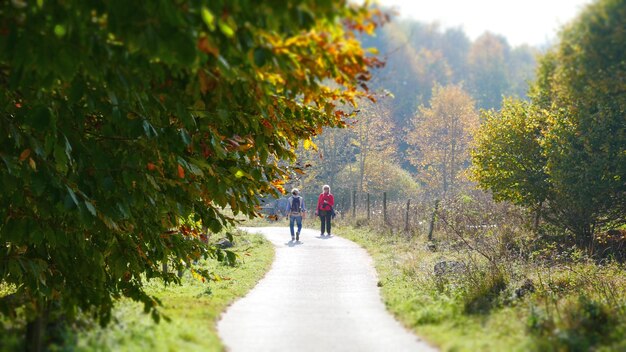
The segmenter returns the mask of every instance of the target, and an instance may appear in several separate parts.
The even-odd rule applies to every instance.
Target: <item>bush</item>
[[[539,308],[532,307],[528,319],[528,331],[539,338],[537,344],[540,349],[550,348],[551,349],[573,351],[588,351],[600,343],[605,344],[616,337],[610,333],[618,322],[616,315],[612,313],[608,305],[581,294],[578,299],[567,301],[556,317]]]
[[[500,294],[507,288],[508,280],[502,270],[495,268],[490,268],[486,271],[468,271],[468,278],[467,283],[463,289],[462,297],[463,301],[464,311],[469,314],[483,313],[487,313],[498,304]]]

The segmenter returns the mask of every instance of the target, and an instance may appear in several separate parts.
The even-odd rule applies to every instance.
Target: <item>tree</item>
[[[145,279],[162,278],[166,283],[177,282],[177,276],[162,272],[158,263],[170,260],[178,265],[214,251],[203,247],[196,234],[180,228],[180,219],[192,215],[215,233],[234,220],[221,210],[225,207],[253,217],[258,195],[280,193],[285,170],[278,161],[295,159],[294,149],[301,140],[308,140],[325,126],[341,127],[357,97],[367,94],[357,88],[369,78],[369,69],[380,64],[356,40],[355,32],[371,33],[379,22],[379,13],[341,1],[317,1],[253,2],[246,0],[218,1],[168,1],[137,2],[68,0],[28,2],[12,1],[0,9],[0,195],[1,281],[15,286],[17,300],[2,300],[2,311],[12,316],[23,305],[31,320],[51,311],[72,316],[79,309],[94,312],[104,323],[108,321],[114,299],[124,296],[141,301],[158,320],[157,301],[142,290]]]
[[[553,191],[548,201],[555,205],[549,215],[552,221],[576,234],[579,243],[589,245],[597,228],[616,226],[626,223],[626,117],[626,92],[624,81],[626,74],[626,34],[623,29],[626,25],[626,2],[622,0],[602,0],[588,6],[574,22],[562,31],[558,47],[554,49],[553,57],[547,57],[537,89],[538,101],[550,102],[549,110],[551,115],[543,146],[548,159],[547,167]]]
[[[468,57],[470,72],[470,78],[469,82],[473,96],[476,97],[478,107],[486,109],[499,108],[502,97],[505,93],[509,84],[507,74],[507,68],[506,64],[508,59],[510,48],[505,38],[492,34],[487,32],[481,36],[472,44]]]
[[[474,143],[471,151],[472,157],[472,174],[480,188],[491,191],[495,201],[507,201],[536,210],[538,215],[542,205],[546,200],[550,188],[546,171],[547,161],[542,149],[541,142],[542,134],[546,126],[547,115],[528,102],[512,99],[504,99],[501,112],[491,110],[481,113],[481,124],[474,136]]]
[[[532,105],[507,101],[501,114],[488,117],[479,134],[479,143],[474,155],[478,180],[482,187],[492,190],[496,198],[507,199],[526,206],[539,203],[545,203],[544,216],[546,220],[574,234],[578,244],[585,247],[590,245],[598,228],[618,226],[626,223],[626,155],[626,94],[623,79],[626,75],[625,52],[626,35],[622,29],[626,24],[626,3],[622,0],[601,0],[587,7],[580,16],[561,32],[559,44],[541,59],[536,81],[531,90]]]
[[[506,92],[521,99],[527,99],[527,93],[529,88],[529,84],[534,80],[534,72],[537,66],[536,58],[539,55],[538,50],[526,45],[522,45],[513,49],[510,53],[507,68],[507,75],[509,83],[509,86]]]
[[[392,23],[384,27],[378,34],[382,38],[374,44],[381,46],[380,51],[385,53],[387,58],[385,67],[375,72],[372,86],[377,89],[390,91],[394,95],[393,118],[397,125],[403,127],[408,124],[415,111],[416,106],[429,99],[432,88],[436,83],[443,84],[449,83],[452,72],[440,49],[427,47],[427,42],[437,42],[439,38],[438,27],[434,25],[426,26],[416,22],[403,21],[398,23]]]
[[[379,94],[379,99],[375,102],[365,102],[361,107],[361,112],[354,126],[355,140],[355,144],[358,148],[358,152],[357,156],[359,175],[355,183],[359,192],[366,192],[368,174],[366,170],[366,165],[372,157],[379,159],[383,165],[387,163],[394,164],[397,158],[397,134],[394,123],[391,117],[391,97]]]
[[[374,198],[381,198],[383,192],[387,192],[388,200],[399,200],[406,201],[407,198],[416,197],[419,190],[419,185],[407,170],[402,169],[397,162],[386,160],[382,158],[368,158],[364,166],[364,172],[367,176],[363,184],[363,189],[361,195],[368,193],[372,194]],[[360,165],[356,163],[345,166],[337,176],[338,184],[340,185],[339,190],[350,190],[350,186],[360,177]],[[345,194],[351,194],[350,191]]]
[[[316,143],[316,150],[300,148],[297,153],[301,165],[308,165],[306,175],[302,175],[302,182],[317,184],[315,191],[323,184],[329,184],[335,195],[348,199],[355,189],[362,193],[367,187],[367,165],[370,158],[380,158],[383,164],[396,164],[398,158],[397,154],[398,134],[391,116],[392,97],[386,92],[371,92],[373,100],[364,100],[359,103],[358,113],[347,121],[348,128],[336,128],[326,129],[312,140]],[[355,168],[354,172],[350,171],[351,178],[344,177],[338,183],[337,174],[346,167],[350,169]]]
[[[418,168],[418,177],[439,197],[446,196],[449,191],[454,191],[461,179],[461,172],[469,166],[469,145],[472,130],[478,126],[478,115],[475,109],[473,99],[459,86],[453,85],[442,87],[437,85],[433,90],[430,107],[420,106],[419,113],[414,117],[413,128],[406,134],[407,143],[413,147],[410,162]]]

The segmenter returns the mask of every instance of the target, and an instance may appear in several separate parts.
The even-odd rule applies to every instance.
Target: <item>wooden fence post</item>
[[[433,211],[430,223],[428,235],[428,240],[431,241],[432,241],[433,237],[434,225],[435,225],[436,215],[438,208],[439,204],[439,200],[438,198],[435,202],[435,206]]]
[[[367,193],[367,219],[369,223],[370,217],[370,195],[371,194]]]
[[[409,216],[410,204],[411,200],[409,198],[407,201],[405,217],[405,231],[408,235],[409,231]]]
[[[383,221],[385,225],[388,224],[387,213],[387,196],[386,192],[383,192]]]

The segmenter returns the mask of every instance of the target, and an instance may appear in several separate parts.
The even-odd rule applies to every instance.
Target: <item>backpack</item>
[[[290,203],[290,209],[291,213],[300,213],[301,211],[301,197],[299,196],[295,196],[297,197],[292,197]]]

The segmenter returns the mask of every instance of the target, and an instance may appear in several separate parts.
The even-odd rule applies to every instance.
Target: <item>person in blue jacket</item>
[[[296,187],[292,191],[292,196],[289,196],[286,211],[289,218],[290,226],[291,240],[299,241],[299,238],[302,227],[302,220],[306,211],[304,202],[303,197],[299,196],[299,191]],[[297,223],[297,231],[294,235],[294,222]]]

